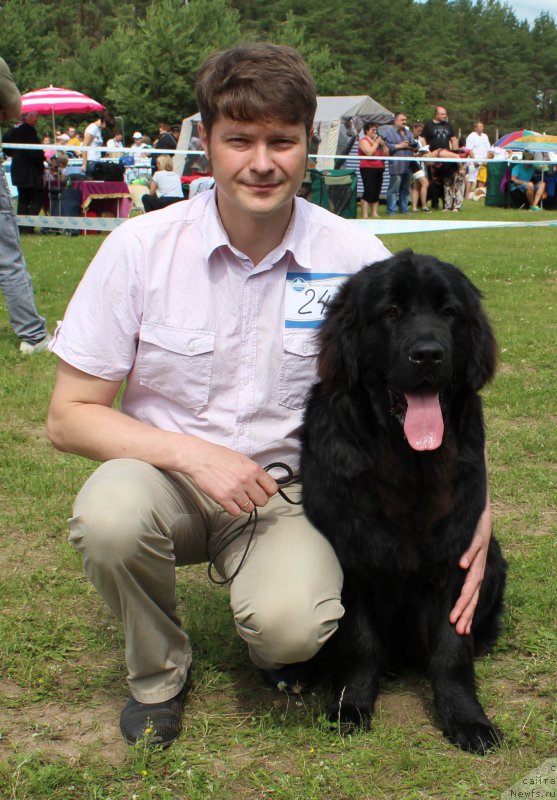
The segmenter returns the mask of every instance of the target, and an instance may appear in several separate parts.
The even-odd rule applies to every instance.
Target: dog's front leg
[[[437,629],[429,664],[434,694],[435,705],[443,726],[444,732],[451,742],[469,752],[483,754],[500,744],[501,736],[499,732],[487,717],[477,698],[476,691],[473,658],[473,643],[471,637],[458,635],[454,627],[447,622]]]
[[[333,698],[327,710],[327,716],[330,721],[337,724],[341,733],[346,733],[355,728],[369,729],[378,690],[379,652],[379,642],[373,628],[368,609],[365,604],[365,592],[362,590],[350,592],[345,589],[343,593],[343,601],[346,611],[340,622],[338,631],[330,642],[331,670],[334,693]]]

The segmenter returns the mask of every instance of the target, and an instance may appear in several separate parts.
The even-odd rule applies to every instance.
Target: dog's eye
[[[384,315],[386,318],[391,319],[395,319],[399,317],[401,313],[399,308],[395,307],[397,306],[392,306],[385,310]]]
[[[456,310],[453,307],[449,306],[444,306],[441,310],[440,312],[441,316],[445,317],[446,318],[452,318],[456,316],[457,314]]]

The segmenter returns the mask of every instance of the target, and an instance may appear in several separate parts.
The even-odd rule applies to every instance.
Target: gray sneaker
[[[48,345],[52,340],[53,336],[48,333],[43,339],[36,343],[31,342],[23,340],[20,344],[20,353],[28,355],[42,352],[48,349]]]

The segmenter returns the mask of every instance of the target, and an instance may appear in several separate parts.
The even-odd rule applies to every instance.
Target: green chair
[[[311,169],[311,201],[316,204],[344,218],[353,219],[357,218],[357,178],[356,171],[352,169],[324,170]]]

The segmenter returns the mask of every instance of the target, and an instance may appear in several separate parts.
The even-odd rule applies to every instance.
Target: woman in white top
[[[83,150],[82,155],[82,171],[89,176],[92,176],[95,164],[101,159],[102,153],[98,148],[102,147],[104,143],[102,134],[102,130],[106,127],[111,131],[113,130],[115,121],[113,115],[109,112],[101,112],[100,117],[86,127],[82,144],[91,148],[90,150]]]
[[[162,208],[184,199],[180,178],[173,170],[173,164],[172,157],[165,154],[160,154],[156,160],[157,170],[152,176],[149,186],[149,193],[143,195],[142,200],[146,212]]]

